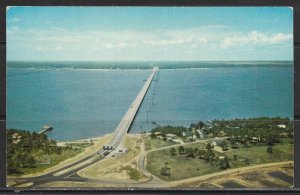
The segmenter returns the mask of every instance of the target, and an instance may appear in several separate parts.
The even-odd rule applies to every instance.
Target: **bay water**
[[[7,128],[24,129],[32,131],[40,131],[43,125],[47,124],[53,126],[54,130],[47,133],[50,138],[62,141],[96,137],[113,132],[151,73],[151,69],[93,69],[53,68],[49,69],[41,68],[16,68],[7,67]],[[178,125],[187,126],[200,120],[244,118],[265,116],[274,117],[286,117],[293,118],[293,99],[294,95],[293,80],[293,66],[233,66],[221,67],[159,69],[149,89],[133,123],[129,133],[133,133],[150,130],[158,125]]]

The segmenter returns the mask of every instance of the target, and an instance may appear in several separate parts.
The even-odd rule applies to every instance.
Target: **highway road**
[[[143,87],[137,96],[134,101],[131,105],[127,112],[122,119],[115,131],[114,136],[109,144],[115,148],[119,145],[124,136],[128,131],[135,117],[144,98],[148,90],[155,75],[155,74],[158,70],[158,68],[156,67],[154,67],[151,74],[146,81]]]
[[[100,148],[97,152],[89,155],[84,158],[70,164],[66,166],[44,174],[36,177],[27,178],[11,179],[16,183],[10,187],[12,187],[31,182],[33,186],[45,183],[57,181],[86,181],[86,178],[82,178],[76,174],[77,172],[103,159],[112,156],[110,155],[105,155],[106,150]],[[117,149],[120,144],[122,140],[129,130],[132,123],[148,90],[151,84],[156,72],[158,71],[158,67],[154,67],[150,75],[139,93],[133,102],[115,130],[112,140],[107,144],[113,146],[113,150],[109,152],[111,153],[116,149]]]

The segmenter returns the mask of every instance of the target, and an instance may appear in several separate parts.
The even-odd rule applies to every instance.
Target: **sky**
[[[260,60],[293,60],[293,10],[289,7],[24,7],[7,7],[7,61],[14,61],[138,61],[237,61]]]

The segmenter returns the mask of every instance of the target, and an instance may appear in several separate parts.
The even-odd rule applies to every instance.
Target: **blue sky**
[[[205,7],[10,7],[7,11],[7,60],[64,61],[113,61],[174,60],[178,61],[201,60],[207,61],[230,60],[293,60],[293,12],[291,8],[285,7]]]

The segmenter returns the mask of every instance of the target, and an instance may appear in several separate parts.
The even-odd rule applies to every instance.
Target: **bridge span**
[[[133,102],[124,116],[117,127],[114,132],[114,136],[109,144],[111,146],[114,148],[116,148],[119,144],[130,128],[131,125],[136,115],[145,96],[150,86],[155,75],[158,70],[158,67],[154,67],[151,74],[150,75],[146,81],[144,85],[139,93]]]

